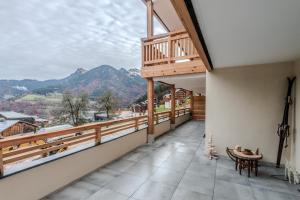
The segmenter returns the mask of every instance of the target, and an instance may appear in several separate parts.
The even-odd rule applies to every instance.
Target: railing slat
[[[95,140],[96,144],[100,144],[101,142],[101,126],[97,127],[95,129]]]

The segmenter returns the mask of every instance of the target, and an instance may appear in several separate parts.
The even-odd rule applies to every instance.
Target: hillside
[[[62,79],[55,79],[43,81],[31,80],[28,79],[24,80],[0,80],[0,98],[4,99],[32,94],[46,95],[50,93],[61,93],[67,90],[77,93],[82,93],[80,92],[88,93],[91,98],[97,97],[105,92],[105,91],[110,90],[119,97],[120,103],[124,106],[128,105],[133,102],[139,97],[145,93],[146,87],[146,82],[139,74],[137,69],[133,69],[127,70],[123,68],[117,69],[108,65],[104,65],[97,67],[90,70],[78,69],[69,76]]]

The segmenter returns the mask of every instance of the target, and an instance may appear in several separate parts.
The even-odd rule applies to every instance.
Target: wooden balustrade
[[[148,66],[160,64],[174,63],[175,61],[182,60],[190,59],[199,58],[199,56],[187,32],[183,30],[181,31],[172,32],[165,34],[163,34],[145,39],[143,39],[142,46],[143,62],[143,66]]]
[[[176,110],[176,117],[177,117],[190,113],[190,108],[182,108],[184,109],[180,109]]]
[[[165,111],[163,112],[155,113],[154,118],[155,116],[155,124],[159,124],[161,121],[165,121],[170,119],[171,113],[171,111]]]
[[[170,32],[166,34],[157,35],[147,38],[142,39],[142,66],[141,75],[145,78],[154,77],[175,75],[179,74],[200,73],[204,73],[206,69],[191,39],[188,34],[184,29],[180,31]]]
[[[26,159],[36,159],[44,157],[73,148],[75,144],[76,145],[83,144],[89,142],[95,142],[95,144],[101,144],[101,138],[105,136],[120,132],[121,131],[133,129],[133,131],[138,130],[139,126],[147,123],[147,116],[140,116],[126,119],[114,120],[105,122],[93,123],[88,124],[80,126],[57,131],[35,134],[28,134],[20,136],[14,136],[5,138],[0,140],[0,174],[3,175],[4,167],[9,164],[19,162]]]
[[[18,136],[12,136],[0,140],[0,175],[3,175],[4,171],[4,166],[14,163],[22,161],[26,159],[37,159],[49,156],[50,155],[70,149],[77,145],[91,142],[96,144],[100,144],[103,137],[117,133],[121,131],[128,130],[137,131],[141,125],[145,125],[148,123],[147,116],[141,116],[125,119],[121,119],[104,122],[92,123],[80,126],[52,132],[33,134],[29,134]],[[155,113],[155,118],[156,124],[160,123],[161,121],[170,119],[171,111],[164,111],[166,112]],[[182,113],[189,112],[189,109],[180,109],[175,111],[178,112],[178,116]]]

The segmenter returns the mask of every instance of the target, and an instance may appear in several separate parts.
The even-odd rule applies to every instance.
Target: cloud
[[[16,0],[2,1],[0,3],[0,22],[1,26],[0,33],[0,79],[15,79],[32,78],[37,79],[60,78],[65,76],[74,71],[76,68],[81,67],[88,69],[104,64],[108,64],[121,68],[140,67],[140,38],[146,37],[146,8],[141,0],[55,0],[48,1],[40,0],[28,0],[24,1]],[[160,33],[165,32],[156,20],[155,22],[155,29],[156,33]]]

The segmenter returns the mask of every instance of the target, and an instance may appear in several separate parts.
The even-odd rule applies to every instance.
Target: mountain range
[[[133,102],[139,97],[145,94],[146,88],[146,82],[140,75],[138,69],[131,69],[127,70],[123,68],[117,69],[109,65],[101,65],[101,66],[88,70],[80,68],[70,75],[61,79],[54,79],[42,81],[28,79],[20,80],[0,80],[0,98],[2,99],[15,98],[27,94],[37,94],[44,95],[56,92],[61,93],[67,90],[76,93],[87,93],[92,98],[100,96],[106,91],[110,91],[117,96],[122,105],[128,105]]]

